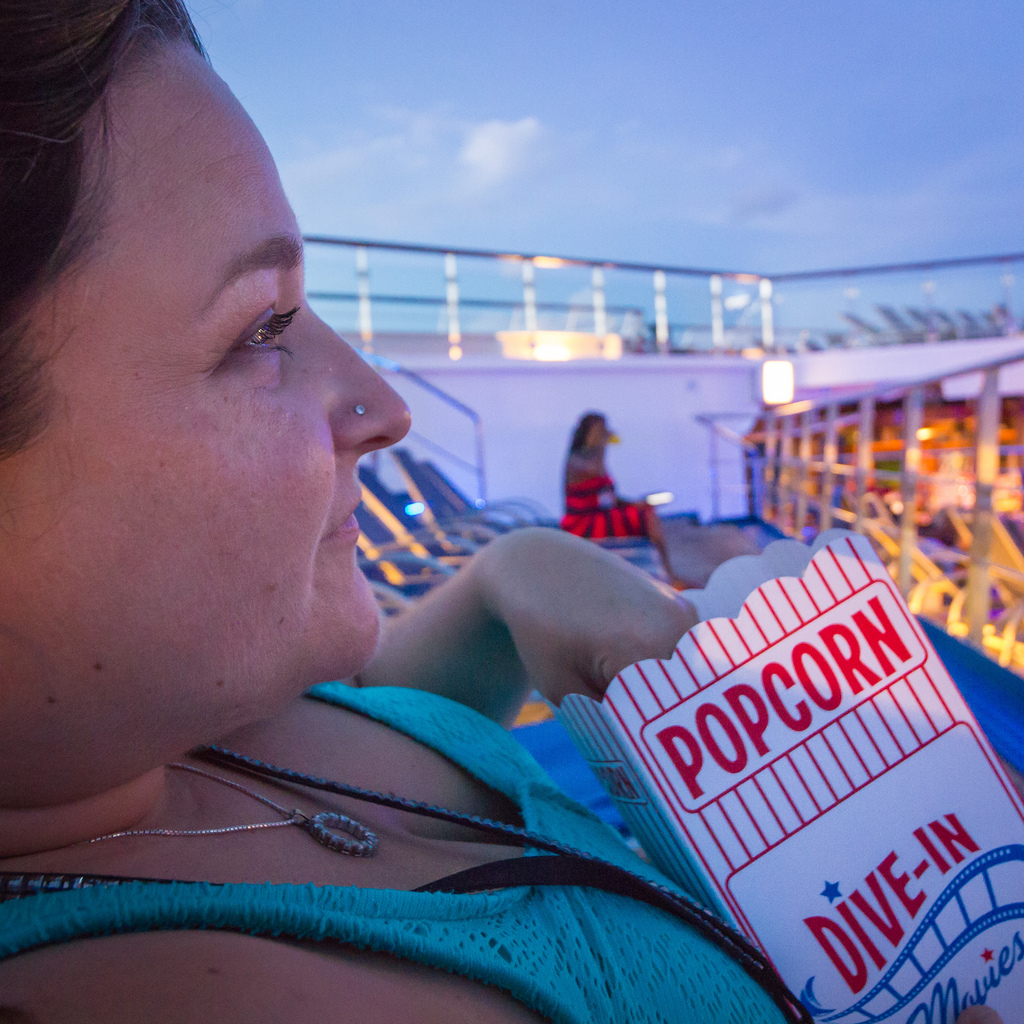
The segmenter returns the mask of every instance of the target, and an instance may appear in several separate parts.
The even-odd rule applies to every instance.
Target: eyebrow
[[[278,235],[265,240],[249,250],[236,256],[228,263],[214,292],[214,298],[244,275],[263,269],[279,269],[285,271],[290,271],[301,265],[303,257],[303,246],[300,239],[292,235]]]

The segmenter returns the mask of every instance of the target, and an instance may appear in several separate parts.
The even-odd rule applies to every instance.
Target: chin
[[[343,593],[332,599],[332,606],[324,617],[323,625],[319,630],[323,657],[316,659],[318,669],[316,682],[350,677],[367,664],[375,652],[380,629],[379,612],[370,584],[359,569],[353,565],[352,575]]]

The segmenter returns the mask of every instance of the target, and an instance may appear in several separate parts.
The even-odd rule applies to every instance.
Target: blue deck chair
[[[404,599],[413,600],[424,595],[455,572],[453,568],[421,560],[406,552],[398,552],[369,559],[360,553],[358,560],[359,567],[371,584],[379,607],[388,615],[397,613],[403,608],[397,602],[384,600],[382,596],[386,591],[378,591],[378,587],[386,587]]]
[[[360,465],[358,470],[362,491],[361,513],[356,513],[362,529],[378,551],[383,552],[406,548],[421,556],[429,555],[451,565],[460,565],[479,548],[479,544],[467,538],[455,536],[440,528],[431,515],[428,520],[407,511],[411,503],[409,494],[390,492],[370,466]]]
[[[470,500],[429,460],[416,460],[407,449],[391,449],[391,454],[410,491],[414,489],[421,495],[421,499],[432,511],[434,516],[443,527],[458,523],[481,523],[498,531],[528,525],[555,525],[544,508],[525,499],[505,499],[480,506]]]

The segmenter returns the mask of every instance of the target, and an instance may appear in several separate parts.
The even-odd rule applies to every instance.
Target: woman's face
[[[589,448],[595,448],[607,445],[610,435],[605,419],[598,419],[593,422],[588,430],[586,446]]]
[[[108,138],[100,178],[100,236],[79,270],[67,275],[32,313],[33,334],[53,401],[50,424],[29,449],[0,465],[0,801],[9,806],[79,796],[116,784],[205,739],[269,713],[313,682],[348,675],[366,661],[375,646],[378,619],[371,593],[355,562],[356,459],[405,435],[410,417],[401,399],[305,305],[299,233],[268,149],[227,87],[186,47],[174,47],[108,90]],[[299,308],[279,338],[258,333],[270,316]]]

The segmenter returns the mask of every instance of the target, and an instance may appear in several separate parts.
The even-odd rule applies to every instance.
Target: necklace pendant
[[[342,814],[324,811],[317,814],[298,823],[313,839],[334,852],[357,857],[368,857],[374,854],[378,841],[377,835],[358,822]],[[343,835],[331,829],[336,829],[349,835]]]

